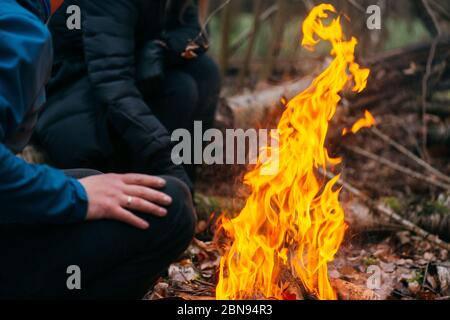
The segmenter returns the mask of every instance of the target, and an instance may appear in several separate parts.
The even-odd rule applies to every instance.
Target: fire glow
[[[305,91],[289,101],[278,125],[279,137],[278,147],[268,149],[269,154],[278,153],[279,169],[275,175],[261,175],[261,170],[271,165],[270,160],[261,159],[255,169],[246,174],[245,182],[252,190],[243,210],[233,219],[222,218],[220,225],[231,244],[221,259],[219,280],[216,290],[216,298],[221,300],[232,299],[284,299],[289,284],[283,275],[288,272],[298,279],[309,293],[320,299],[336,299],[336,294],[331,285],[328,276],[328,263],[332,261],[342,242],[346,228],[343,210],[339,202],[340,190],[335,188],[338,177],[328,181],[317,171],[340,163],[340,159],[330,157],[325,145],[329,124],[341,99],[339,93],[353,80],[353,91],[360,92],[366,87],[369,70],[360,68],[353,58],[357,39],[344,40],[339,16],[326,25],[323,21],[336,12],[332,5],[322,4],[314,8],[304,22],[302,46],[312,50],[320,40],[331,42],[333,59],[326,70],[321,73]]]

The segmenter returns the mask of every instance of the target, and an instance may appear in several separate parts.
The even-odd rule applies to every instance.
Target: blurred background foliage
[[[261,80],[283,80],[295,73],[296,75],[311,72],[308,61],[322,58],[328,54],[328,46],[319,46],[315,53],[306,53],[300,46],[302,22],[311,8],[324,1],[306,0],[232,0],[212,17],[208,27],[211,44],[211,54],[219,63],[223,73],[230,75],[244,73],[238,85],[255,83]],[[426,16],[421,0],[331,0],[326,2],[333,4],[342,16],[346,34],[355,36],[359,39],[358,54],[359,58],[369,58],[384,51],[401,47],[422,41],[428,41],[433,38],[432,21]],[[374,4],[381,8],[382,30],[369,30],[365,24],[370,15],[366,13],[367,7]],[[227,3],[226,0],[208,0],[208,14]],[[256,36],[252,38],[252,31],[256,29]],[[255,17],[260,17],[259,24]]]

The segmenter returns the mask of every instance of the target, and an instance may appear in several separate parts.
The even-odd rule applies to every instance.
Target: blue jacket
[[[42,21],[48,13],[48,0],[2,0],[0,11],[0,224],[34,224],[39,223],[62,224],[83,221],[86,215],[88,202],[85,190],[77,180],[68,178],[62,172],[47,166],[32,165],[15,156],[27,143],[37,118],[38,111],[45,102],[45,85],[50,75],[52,60],[52,46],[50,33]]]

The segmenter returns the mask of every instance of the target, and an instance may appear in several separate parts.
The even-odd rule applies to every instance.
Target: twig
[[[379,213],[388,218],[396,222],[402,226],[407,230],[412,232],[418,235],[444,249],[450,250],[450,244],[441,240],[439,237],[428,232],[416,225],[410,221],[405,219],[401,216],[390,209],[381,203],[377,203],[371,199],[366,195],[356,188],[350,184],[346,182],[341,178],[337,181],[342,187],[344,189],[363,200],[371,207]],[[320,173],[331,179],[335,178],[335,175],[329,172],[325,172],[321,169],[318,169]]]
[[[417,156],[402,145],[396,142],[375,127],[371,128],[371,132],[387,143],[394,147],[398,151],[417,163],[417,164],[421,166],[437,177],[443,180],[448,183],[450,183],[450,177],[444,174]]]
[[[353,147],[345,146],[345,148],[355,153],[370,159],[378,162],[397,171],[407,175],[418,180],[425,181],[435,186],[442,188],[446,190],[450,190],[450,185],[444,183],[436,180],[431,177],[422,174],[407,168],[401,166],[387,159],[380,156],[374,154],[368,151],[358,147]]]
[[[226,9],[222,12],[221,21],[221,35],[220,54],[219,61],[221,73],[225,76],[228,69],[229,61],[229,57],[230,31],[232,26],[233,10],[232,6],[229,5],[222,7]]]
[[[263,67],[261,73],[261,78],[265,80],[269,79],[272,74],[274,67],[275,69],[276,59],[280,52],[282,45],[283,37],[285,30],[285,26],[288,20],[287,16],[289,8],[288,0],[277,0],[278,6],[278,11],[272,26],[272,32],[269,43]]]
[[[421,284],[421,288],[423,291],[424,286],[425,287],[427,280],[427,278],[429,270],[430,263],[428,262],[426,266],[423,278],[423,280]]]
[[[255,0],[253,9],[254,13],[254,19],[251,33],[249,37],[247,49],[245,53],[243,66],[240,72],[238,83],[239,87],[243,87],[246,78],[249,72],[249,66],[251,61],[256,40],[257,35],[260,27],[261,22],[259,18],[262,10],[262,0]]]
[[[427,109],[428,101],[428,85],[432,70],[433,63],[436,52],[437,46],[439,42],[439,35],[433,41],[427,63],[426,68],[426,72],[422,80],[422,109],[421,113],[422,119],[422,152],[425,156],[427,154],[426,150],[427,144],[427,138],[428,130],[426,122]]]
[[[195,283],[199,283],[199,284],[204,286],[208,288],[215,288],[215,285],[211,283],[198,279],[192,281]]]
[[[423,155],[426,155],[427,140],[428,128],[426,122],[427,107],[428,93],[428,86],[429,80],[431,76],[433,64],[435,58],[437,47],[439,43],[441,36],[442,32],[436,17],[429,5],[428,0],[422,0],[423,5],[432,19],[434,25],[437,31],[437,34],[431,46],[427,62],[426,68],[426,72],[422,80],[422,136],[422,151]]]
[[[230,4],[231,0],[226,0],[211,13],[205,20],[201,27],[202,27],[202,32],[205,34],[207,34],[206,29],[212,18],[225,8],[226,6]]]
[[[200,27],[200,31],[198,34],[191,42],[195,43],[200,40],[204,40],[205,46],[209,47],[209,43],[208,36],[207,27],[210,22],[214,16],[215,16],[230,4],[231,0],[227,0],[224,2],[219,6],[205,19],[204,23],[201,23]]]
[[[357,1],[351,0],[346,0],[351,4],[357,9],[363,13],[365,14],[366,12],[365,8],[361,5],[356,2]]]

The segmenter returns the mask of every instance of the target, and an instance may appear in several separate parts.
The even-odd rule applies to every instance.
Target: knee
[[[171,87],[169,94],[174,100],[180,102],[180,105],[176,107],[178,108],[182,107],[188,114],[192,114],[198,103],[199,98],[199,94],[197,85],[193,77],[188,74],[180,72],[178,72],[171,78],[174,78]]]
[[[202,55],[196,59],[194,68],[200,73],[200,80],[207,88],[206,92],[211,93],[209,94],[219,95],[221,86],[221,79],[220,72],[219,68],[217,64],[212,58],[207,55]]]
[[[162,191],[172,198],[172,204],[168,207],[167,222],[171,226],[170,229],[173,230],[173,236],[177,237],[182,242],[187,246],[191,241],[194,235],[196,222],[196,216],[192,200],[192,196],[186,184],[180,180],[171,176],[161,176],[166,182],[166,186]]]

